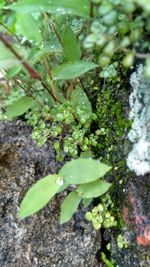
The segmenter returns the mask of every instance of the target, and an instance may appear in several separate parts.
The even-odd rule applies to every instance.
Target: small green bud
[[[92,211],[92,215],[94,218],[97,217],[98,213],[96,211]]]
[[[93,226],[95,224],[97,224],[97,219],[92,217],[92,222]]]
[[[103,224],[104,228],[109,228],[110,226],[109,220],[107,219],[105,220],[104,220]]]
[[[92,222],[92,213],[90,212],[86,212],[85,216],[86,220],[90,222],[91,220]]]
[[[56,151],[60,149],[60,145],[59,142],[54,142],[54,148]]]
[[[126,68],[127,66],[127,68],[132,66],[134,62],[134,58],[135,54],[134,51],[130,51],[132,52],[128,52],[128,53],[123,59],[122,65],[123,64]]]
[[[107,218],[107,219],[111,217],[111,216],[110,212],[106,212],[105,214],[105,218]]]
[[[96,223],[94,223],[93,226],[95,230],[99,230],[101,228],[101,224],[98,222]]]
[[[98,213],[99,211],[98,207],[94,207],[92,210],[92,212],[94,212]]]
[[[101,215],[100,215],[97,217],[97,221],[100,223],[104,222],[103,221],[103,219]]]
[[[96,207],[98,207],[98,211],[102,212],[104,209],[102,204],[101,203]]]

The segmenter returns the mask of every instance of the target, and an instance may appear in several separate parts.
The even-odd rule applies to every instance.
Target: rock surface
[[[61,165],[55,161],[55,154],[53,149],[51,143],[47,143],[46,145],[39,149],[35,146],[30,138],[30,128],[26,126],[22,121],[8,122],[4,123],[0,122],[0,229],[0,266],[5,267],[67,267],[95,267],[99,266],[95,255],[99,248],[101,241],[96,239],[96,233],[84,219],[84,213],[81,209],[68,224],[59,225],[59,208],[64,196],[63,194],[55,199],[37,214],[24,220],[19,220],[16,215],[18,207],[28,188],[40,178],[48,174],[57,172]]]

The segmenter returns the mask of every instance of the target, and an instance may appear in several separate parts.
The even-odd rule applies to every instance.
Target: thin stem
[[[12,46],[9,41],[7,41],[5,37],[1,34],[0,35],[0,39],[3,43],[12,53],[21,63],[25,68],[33,79],[36,79],[41,80],[41,78],[40,74],[33,69],[18,53]]]
[[[92,19],[93,15],[94,3],[92,1],[90,4],[90,16]]]
[[[0,25],[6,29],[10,34],[16,38],[19,43],[20,41],[20,40],[17,35],[8,28],[7,25],[6,25],[1,22],[0,21]]]
[[[56,100],[57,102],[58,100],[58,98],[56,94],[56,90],[52,77],[51,69],[46,58],[44,58],[44,64],[46,68],[48,74],[48,78],[52,91],[53,92],[51,92]]]
[[[67,89],[67,99],[69,99],[72,92],[78,83],[78,79],[74,79],[76,80],[73,80]]]
[[[55,33],[61,45],[63,46],[63,43],[59,34],[55,26],[54,22],[50,19],[50,26],[51,28]]]
[[[46,19],[47,20],[50,27],[52,31],[54,31],[61,45],[63,46],[63,43],[59,34],[57,30],[53,21],[52,22],[52,18],[51,20],[45,12],[44,15]]]
[[[36,79],[40,81],[42,85],[49,93],[53,98],[56,101],[58,101],[57,97],[54,95],[53,94],[49,89],[45,82],[42,81],[41,76],[38,72],[37,72],[21,57],[12,46],[3,36],[3,35],[0,34],[0,39],[4,44],[14,55],[21,63],[25,68],[33,79]]]
[[[34,99],[41,108],[45,108],[44,107],[43,103],[42,103],[37,99],[25,88],[20,84],[22,82],[19,82],[19,81],[15,79],[15,83],[22,89],[26,92],[27,95]]]

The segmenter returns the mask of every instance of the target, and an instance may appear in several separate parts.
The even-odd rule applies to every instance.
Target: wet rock
[[[95,255],[100,245],[100,240],[96,240],[96,233],[84,219],[84,213],[82,208],[69,223],[62,225],[59,224],[59,208],[64,196],[64,193],[57,197],[41,211],[31,217],[24,220],[19,220],[16,215],[20,203],[29,187],[39,179],[48,174],[57,172],[62,165],[55,160],[55,154],[50,141],[40,149],[36,147],[30,137],[30,128],[26,126],[22,121],[8,122],[4,123],[0,122],[0,225],[1,229],[0,234],[0,266],[7,267],[37,267],[95,267],[99,266]]]

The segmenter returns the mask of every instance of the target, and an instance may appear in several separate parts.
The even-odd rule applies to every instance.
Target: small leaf
[[[84,198],[82,199],[84,207],[87,208],[91,203],[93,199],[94,198]]]
[[[60,220],[61,224],[62,224],[70,220],[75,212],[76,212],[77,209],[81,200],[81,197],[75,192],[71,192],[65,199],[61,207],[61,215]]]
[[[22,97],[18,100],[14,102],[9,106],[7,107],[7,111],[3,114],[9,119],[14,118],[12,117],[16,117],[23,114],[33,105],[34,101],[31,97],[25,96]]]
[[[111,169],[108,165],[101,163],[98,161],[91,159],[85,159],[79,158],[66,163],[61,169],[59,173],[64,179],[66,183],[71,184],[82,184],[91,182],[96,180],[101,177],[102,177]]]
[[[64,50],[65,58],[69,61],[76,61],[80,59],[80,55],[81,51],[80,50],[80,46],[79,42],[78,42],[75,34],[72,30],[71,27],[67,26],[63,34],[63,38],[62,38]]]
[[[99,180],[89,183],[80,185],[76,190],[83,198],[95,198],[100,196],[107,192],[111,184],[105,181],[101,180]]]
[[[57,185],[57,179],[59,179],[59,176],[57,175],[47,175],[49,176],[45,177],[37,182],[36,184],[31,187],[25,196],[20,206],[20,209],[18,215],[20,218],[24,218],[31,215],[35,213],[45,206],[52,198],[57,192],[59,187],[60,187],[58,183]]]
[[[78,86],[76,86],[76,87],[73,91],[71,95],[71,101],[74,107],[76,108],[77,106],[81,106],[83,110],[84,109],[88,114],[91,113],[92,113],[92,108],[91,103],[88,98],[86,94],[82,88]]]
[[[52,72],[53,78],[56,80],[64,80],[73,79],[78,77],[82,75],[92,69],[96,68],[97,66],[96,64],[86,61],[76,61],[78,62],[70,63],[65,63],[58,66],[53,69]]]

